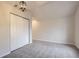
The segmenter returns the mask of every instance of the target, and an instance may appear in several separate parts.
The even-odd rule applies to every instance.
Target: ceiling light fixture
[[[13,6],[16,7],[23,12],[26,11],[27,7],[27,5],[25,1],[19,1],[18,3]]]

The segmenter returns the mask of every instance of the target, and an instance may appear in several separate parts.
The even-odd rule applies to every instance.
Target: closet
[[[10,32],[11,36],[10,35],[11,43],[10,41],[11,45],[11,51],[15,50],[27,44],[29,44],[29,19],[26,18],[14,13],[10,13],[10,30],[11,28]]]

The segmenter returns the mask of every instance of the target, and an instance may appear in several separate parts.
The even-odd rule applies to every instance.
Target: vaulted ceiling
[[[40,19],[44,20],[49,19],[54,19],[64,17],[68,17],[74,15],[75,13],[79,2],[75,1],[77,2],[73,1],[75,2],[71,1],[26,1],[26,2],[28,6],[29,8],[30,6],[30,10],[32,14],[32,16],[37,18]],[[15,3],[16,3],[16,1],[14,2],[7,2],[8,4],[13,5]]]
[[[66,17],[73,16],[75,13],[77,9],[78,5],[79,2],[77,1],[78,2],[73,1],[75,2],[71,1],[49,1],[51,2],[47,1],[45,2],[28,2],[28,4],[31,8],[31,9],[33,16],[39,19],[45,20],[50,19],[51,20],[52,19],[56,19]]]

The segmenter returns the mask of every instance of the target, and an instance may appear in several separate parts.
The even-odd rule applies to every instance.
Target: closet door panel
[[[25,45],[29,43],[29,30],[28,23],[29,25],[28,20],[25,19],[12,14],[11,15],[11,51],[12,51]]]

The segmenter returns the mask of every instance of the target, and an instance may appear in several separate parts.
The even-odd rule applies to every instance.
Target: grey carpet
[[[23,46],[23,47],[16,50],[10,53],[9,55],[3,57],[6,58],[78,58],[79,56],[79,51],[75,46],[62,44],[53,43],[41,41],[38,41],[34,40],[32,44],[30,44]]]

